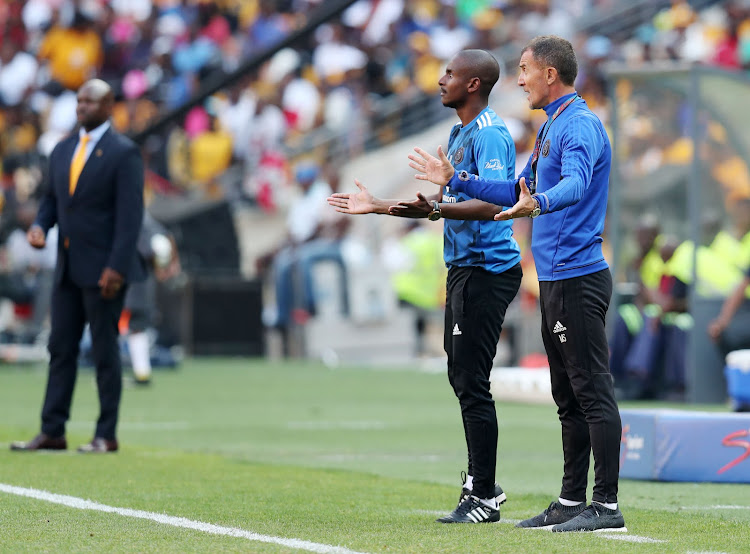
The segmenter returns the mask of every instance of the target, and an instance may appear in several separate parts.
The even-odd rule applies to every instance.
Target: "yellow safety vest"
[[[697,251],[697,279],[696,290],[697,294],[703,297],[727,297],[743,277],[742,271],[735,265],[727,261],[707,246],[700,246]],[[692,264],[694,248],[692,241],[684,241],[677,248],[667,264],[666,274],[675,277],[684,283],[691,284],[693,279],[693,268]]]

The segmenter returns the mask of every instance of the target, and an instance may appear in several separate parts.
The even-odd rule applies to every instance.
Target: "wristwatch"
[[[535,203],[535,207],[529,215],[530,218],[535,218],[541,214],[541,210],[539,200],[535,197],[537,196],[532,196],[532,200],[533,199]]]
[[[430,221],[435,221],[440,220],[442,216],[439,202],[435,200],[431,201],[433,207],[432,211],[427,216]]]
[[[469,174],[466,170],[462,170],[458,172],[458,179],[462,181],[467,181],[471,178]]]

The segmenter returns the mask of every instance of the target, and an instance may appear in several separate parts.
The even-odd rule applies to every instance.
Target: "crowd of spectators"
[[[178,194],[200,200],[222,198],[249,208],[284,212],[294,203],[295,173],[290,153],[313,133],[325,130],[356,155],[373,136],[379,145],[398,138],[398,127],[384,131],[376,127],[385,105],[404,105],[417,96],[435,96],[444,63],[460,49],[472,47],[494,50],[509,44],[520,45],[541,32],[569,37],[579,53],[580,72],[577,89],[605,122],[609,121],[608,81],[602,66],[613,59],[635,66],[662,60],[684,60],[740,70],[750,67],[750,1],[725,1],[696,13],[685,0],[678,0],[638,26],[627,39],[618,41],[578,29],[583,17],[623,8],[621,2],[606,0],[359,0],[336,18],[280,52],[253,72],[213,95],[165,129],[148,137],[143,144],[148,169],[146,196]],[[7,0],[0,5],[0,156],[2,167],[0,243],[21,225],[19,211],[39,198],[43,178],[41,161],[75,125],[75,90],[87,79],[97,75],[112,84],[117,100],[112,123],[121,131],[133,134],[143,131],[155,119],[182,105],[205,85],[233,72],[246,61],[303,27],[323,0]],[[646,109],[639,94],[624,89],[617,92],[632,115],[623,131],[635,172],[656,167],[671,154],[683,164],[685,157],[679,141],[687,132],[677,124],[668,137],[649,114],[661,114],[658,104]],[[497,106],[516,140],[519,161],[532,146],[538,114]],[[733,191],[750,183],[723,176]],[[746,163],[735,156],[732,161],[747,175]],[[515,82],[515,71],[503,77],[507,87]],[[717,123],[713,135],[721,138],[723,130]],[[306,156],[324,156],[312,147]]]
[[[734,2],[697,14],[681,1],[637,29],[632,39],[616,44],[604,36],[578,34],[575,21],[594,10],[617,7],[612,0],[439,1],[359,0],[335,20],[318,27],[313,34],[277,54],[255,72],[197,106],[175,125],[146,141],[152,192],[248,200],[273,211],[282,196],[277,191],[290,181],[288,150],[315,129],[326,129],[346,143],[353,153],[361,147],[386,98],[402,102],[419,95],[434,95],[442,66],[458,50],[468,47],[493,49],[509,43],[521,44],[542,30],[575,40],[582,55],[579,89],[590,102],[606,112],[605,80],[600,69],[603,60],[621,59],[632,63],[665,58],[699,60],[740,69],[750,54],[746,3]],[[112,84],[119,98],[113,122],[120,131],[138,133],[157,117],[179,107],[201,90],[201,85],[234,71],[244,62],[303,26],[320,0],[255,1],[153,0],[9,0],[0,7],[0,151],[6,179],[15,180],[16,169],[27,169],[20,175],[39,184],[38,162],[75,124],[75,90],[86,79],[97,75]],[[391,135],[377,137],[384,141],[396,138]]]

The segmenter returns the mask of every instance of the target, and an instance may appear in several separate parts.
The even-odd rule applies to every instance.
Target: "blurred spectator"
[[[215,43],[207,36],[199,34],[199,30],[195,28],[190,28],[188,37],[178,42],[172,54],[172,64],[176,71],[181,74],[199,74],[219,64],[219,52]]]
[[[636,394],[641,397],[652,398],[672,393],[679,396],[684,392],[687,338],[693,326],[693,320],[689,313],[688,290],[694,286],[696,295],[705,298],[723,298],[730,294],[742,279],[742,274],[732,262],[713,249],[715,239],[720,230],[721,219],[714,213],[708,212],[702,218],[702,244],[696,249],[691,241],[683,241],[668,258],[665,254],[666,263],[657,298],[659,310],[657,314],[645,320],[642,330],[634,339],[624,364],[627,373],[640,379],[640,390]],[[661,245],[662,253],[673,246],[668,240]],[[695,282],[693,263],[695,256]]]
[[[687,285],[670,273],[667,267],[680,245],[675,237],[667,236],[662,238],[658,247],[659,256],[663,264],[660,274],[658,288],[647,293],[651,303],[636,311],[626,308],[618,313],[619,319],[611,345],[610,356],[613,376],[620,395],[626,399],[658,398],[670,393],[681,394],[684,388],[684,371],[686,334],[692,326],[692,319],[687,312]],[[640,289],[644,292],[649,289]]]
[[[711,250],[715,252],[720,258],[744,272],[750,265],[750,197],[736,199],[728,208],[729,221],[731,225],[731,230],[720,230],[716,235],[710,246]]]
[[[318,123],[318,116],[322,100],[320,91],[314,82],[303,76],[302,68],[298,66],[284,81],[283,92],[281,103],[289,128],[302,133],[309,131]]]
[[[721,231],[722,219],[716,212],[708,211],[702,216],[701,227],[703,244],[699,245],[696,252],[693,242],[688,240],[681,243],[668,263],[666,270],[668,274],[676,278],[685,286],[693,285],[693,275],[695,271],[695,290],[698,295],[704,297],[715,297],[722,298],[728,295],[742,278],[742,272],[736,266],[734,261],[723,256],[723,251],[716,249],[716,238]],[[694,271],[693,264],[694,256],[696,260],[696,266]]]
[[[750,270],[748,270],[744,278],[726,299],[723,304],[719,315],[708,325],[708,333],[712,340],[716,342],[724,359],[730,351],[750,349],[750,295]]]
[[[317,163],[306,161],[299,163],[295,171],[295,175],[300,194],[291,202],[287,215],[287,235],[283,243],[257,260],[258,275],[265,279],[272,277],[275,296],[275,309],[270,307],[265,311],[264,318],[267,325],[281,330],[285,335],[293,324],[304,323],[306,319],[316,313],[316,298],[312,275],[312,266],[323,261],[333,262],[339,269],[338,289],[340,293],[342,310],[348,312],[346,267],[341,253],[341,242],[348,223],[346,219],[336,215],[331,219],[327,208],[327,199],[332,193],[331,184],[338,185],[336,174],[321,175],[321,168]]]
[[[193,118],[185,122],[188,127],[190,165],[192,178],[199,183],[208,196],[216,196],[218,192],[211,194],[210,190],[215,190],[218,183],[218,179],[230,165],[232,157],[232,137],[221,127],[212,106],[210,113],[202,108],[196,108],[187,115]]]
[[[56,96],[65,89],[75,91],[86,81],[96,76],[103,61],[103,48],[102,43],[94,28],[94,22],[80,11],[76,10],[71,24],[67,26],[56,24],[46,33],[39,48],[38,57],[43,62],[48,62],[48,67],[50,79],[44,89],[50,94]]]
[[[420,219],[407,219],[401,229],[402,235],[391,241],[384,244],[381,253],[381,263],[391,274],[391,282],[399,303],[412,308],[416,315],[415,319],[417,343],[416,350],[419,356],[426,354],[425,334],[428,321],[432,314],[441,311],[445,304],[447,268],[442,260],[443,238],[438,226],[425,226]]]
[[[442,12],[441,17],[437,24],[432,26],[429,33],[430,43],[430,50],[435,57],[442,60],[447,60],[452,58],[455,54],[464,49],[471,43],[473,38],[471,29],[467,26],[459,22],[455,7],[451,5],[445,4],[442,7]]]
[[[20,44],[10,37],[6,37],[0,45],[0,106],[11,107],[17,106],[27,99],[34,87],[38,68],[38,64],[34,56],[22,50]]]
[[[342,16],[342,22],[349,27],[360,29],[363,46],[368,47],[386,43],[391,37],[390,27],[402,16],[406,8],[404,0],[362,0],[355,3],[346,10]]]
[[[535,36],[540,34],[540,30],[543,30],[543,34],[560,36],[569,40],[574,40],[574,20],[572,14],[562,5],[558,5],[548,0],[527,0],[526,4],[527,8],[521,15],[516,28],[521,42],[526,42]]]
[[[270,48],[287,36],[292,29],[290,13],[280,13],[276,2],[269,0],[259,0],[260,9],[258,14],[248,29],[247,39],[245,45],[245,51],[247,55],[251,55],[263,50]]]
[[[345,40],[345,29],[340,23],[324,24],[316,30],[315,34],[317,45],[312,54],[312,63],[316,73],[322,81],[330,85],[337,85],[343,82],[347,73],[354,70],[360,70],[364,68],[367,62],[367,58],[363,52]]]
[[[145,210],[144,219],[138,242],[138,252],[148,270],[147,280],[130,284],[126,294],[121,322],[121,326],[126,333],[127,350],[132,368],[135,384],[146,385],[150,383],[152,370],[152,350],[157,347],[154,329],[157,315],[155,313],[156,283],[165,281],[179,274],[181,270],[176,244],[173,236]],[[159,364],[173,366],[177,361],[167,359],[162,355],[157,357]],[[169,349],[162,348],[169,357]]]
[[[136,133],[142,131],[157,116],[159,111],[157,105],[146,95],[147,87],[145,75],[141,70],[132,70],[124,76],[122,83],[124,99],[116,103],[113,109],[113,124],[118,131],[125,133]]]
[[[12,300],[17,309],[26,314],[17,328],[3,330],[3,342],[19,342],[25,344],[36,343],[45,325],[49,312],[55,266],[57,255],[57,227],[49,231],[45,247],[41,249],[32,248],[25,236],[36,215],[37,206],[36,202],[26,202],[18,207],[17,212],[18,227],[10,233],[3,248],[3,267],[0,276],[0,296]]]
[[[610,338],[610,368],[618,389],[622,389],[629,377],[625,369],[625,362],[634,340],[642,331],[644,324],[644,317],[656,317],[660,313],[659,300],[659,292],[666,293],[666,286],[662,283],[666,263],[676,248],[676,244],[670,244],[659,236],[661,229],[658,219],[652,214],[647,214],[641,218],[636,229],[637,250],[633,258],[628,264],[625,271],[626,282],[636,284],[637,290],[633,298],[620,304]]]
[[[287,162],[282,145],[287,129],[287,121],[272,90],[261,88],[258,92],[256,110],[249,127],[247,141],[244,152],[246,163],[243,180],[242,189],[245,198],[253,200],[265,211],[272,212],[276,210],[278,202],[288,191],[286,185],[288,181],[285,174]]]
[[[217,97],[215,104],[218,119],[221,126],[231,135],[233,154],[234,159],[243,159],[247,154],[245,150],[249,142],[250,130],[252,126],[252,120],[256,113],[257,100],[246,80],[229,88],[225,96]]]

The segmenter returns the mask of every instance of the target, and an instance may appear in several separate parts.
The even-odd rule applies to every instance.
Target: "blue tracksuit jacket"
[[[546,123],[537,133],[542,140],[537,166],[536,193],[543,214],[534,220],[531,244],[539,281],[556,281],[591,274],[609,267],[602,254],[602,236],[605,220],[611,159],[611,146],[602,122],[588,107],[582,98],[577,98],[547,127]],[[510,206],[517,201],[515,181],[495,181],[473,176],[469,181],[460,181],[457,172],[448,184],[451,191],[465,193],[472,197],[499,205]],[[570,98],[572,94],[561,97],[544,108],[549,120],[557,108]],[[521,175],[529,182],[531,163],[530,159]]]

